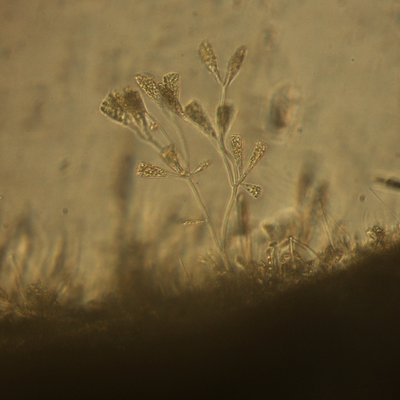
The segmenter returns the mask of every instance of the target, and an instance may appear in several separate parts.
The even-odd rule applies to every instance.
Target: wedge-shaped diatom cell
[[[260,196],[262,192],[262,188],[260,185],[248,183],[241,184],[245,189],[252,197],[256,199]]]
[[[121,124],[125,126],[129,125],[132,121],[132,116],[126,109],[122,104],[124,104],[124,100],[123,96],[120,92],[116,91],[112,91],[104,98],[100,105],[100,111],[106,116],[115,122]]]
[[[233,155],[237,165],[241,168],[243,163],[243,141],[241,136],[239,135],[232,135],[231,138],[230,143]]]
[[[134,77],[139,87],[152,99],[157,102],[159,102],[161,97],[159,87],[156,81],[153,77],[149,75],[138,74]]]
[[[163,148],[161,152],[161,156],[170,168],[174,171],[182,175],[186,172],[185,171],[181,164],[177,153],[174,145],[172,144]]]
[[[193,99],[185,108],[185,115],[205,133],[205,134],[214,138],[216,137],[216,133],[206,113],[199,102]]]
[[[157,82],[152,76],[140,74],[136,75],[135,79],[140,88],[152,99],[160,106],[165,108],[182,117],[184,113],[178,97],[179,95],[180,81],[179,74],[172,72],[163,76],[162,82]]]
[[[114,91],[108,94],[102,102],[100,106],[100,111],[115,122],[119,123],[126,126],[127,125],[134,121],[138,124],[144,123],[145,119],[146,109],[139,92],[129,87],[125,87],[122,91]]]
[[[202,162],[192,171],[192,174],[196,174],[201,172],[208,168],[211,164],[211,162],[210,160],[206,160]]]
[[[219,106],[218,105],[216,118],[217,120],[217,125],[219,130],[222,135],[225,135],[231,126],[233,120],[234,114],[234,109],[233,105],[229,104],[223,104]]]
[[[225,86],[229,86],[231,84],[238,74],[242,66],[244,60],[247,53],[247,47],[245,46],[240,46],[240,47],[236,49],[236,50],[230,59],[228,63],[225,79],[224,84]]]
[[[152,164],[148,162],[140,162],[137,167],[136,174],[141,177],[150,177],[154,178],[159,177],[166,177],[168,172],[164,169],[158,166]]]
[[[201,60],[205,65],[209,71],[213,74],[216,80],[221,83],[221,79],[220,74],[218,67],[217,60],[215,53],[211,44],[206,40],[202,42],[201,43],[199,47],[199,55]]]
[[[179,116],[183,117],[184,116],[184,112],[179,100],[175,94],[174,90],[172,90],[169,86],[164,84],[165,83],[162,83],[158,84],[160,96],[160,100],[159,103],[161,107],[164,107],[170,111],[171,111]]]
[[[139,124],[143,123],[145,120],[145,115],[147,111],[145,105],[139,92],[127,86],[123,91],[122,96],[122,102],[121,104],[126,111],[131,114],[135,121]]]
[[[180,91],[180,77],[179,73],[171,72],[164,75],[162,81],[163,85],[170,90],[173,94],[173,95],[179,99]]]
[[[267,148],[265,143],[261,141],[257,141],[255,146],[254,148],[248,164],[247,173],[249,173],[263,157],[265,153]]]
[[[135,90],[130,87],[125,87],[121,95],[120,103],[126,111],[130,112],[131,114],[140,113],[145,113],[146,109],[140,94],[137,90]]]

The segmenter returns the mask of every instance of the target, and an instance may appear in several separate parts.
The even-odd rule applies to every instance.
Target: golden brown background
[[[185,103],[193,97],[200,98],[210,111],[218,99],[215,83],[198,60],[197,46],[205,38],[211,41],[223,66],[237,45],[246,44],[249,50],[245,65],[231,92],[231,97],[240,110],[234,130],[246,136],[250,144],[257,138],[264,138],[270,146],[269,153],[254,180],[264,185],[264,197],[254,205],[253,222],[256,227],[259,221],[292,204],[293,193],[299,169],[305,158],[314,157],[320,176],[331,183],[330,221],[344,220],[349,229],[363,232],[372,223],[393,221],[400,195],[374,186],[372,181],[377,172],[399,175],[400,159],[400,2],[396,0],[252,0],[189,1],[121,0],[1,0],[0,5],[1,22],[0,61],[0,192],[1,228],[4,233],[21,213],[29,215],[41,229],[37,237],[39,258],[45,258],[46,249],[64,232],[68,236],[71,250],[76,252],[79,279],[87,282],[88,298],[105,285],[111,273],[113,241],[118,224],[118,198],[115,187],[125,159],[151,159],[151,155],[124,129],[107,121],[98,111],[100,100],[112,89],[132,85],[135,72],[151,72],[159,76],[168,71],[180,72],[182,80],[182,98]],[[195,209],[184,189],[176,191],[173,185],[132,179],[133,215],[129,223],[138,225],[138,235],[146,235],[170,212],[171,204],[187,217]],[[296,93],[297,114],[285,132],[274,131],[267,123],[270,100],[276,90],[285,85]],[[213,185],[216,168],[205,175],[205,183],[217,217],[223,193]],[[207,143],[196,137],[194,143],[203,144],[195,155],[199,159],[209,151]]]

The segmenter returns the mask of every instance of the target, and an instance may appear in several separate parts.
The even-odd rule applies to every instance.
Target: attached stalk
[[[231,154],[226,148],[224,139],[225,137],[220,131],[219,150],[222,156],[223,162],[229,179],[230,189],[230,196],[226,205],[222,223],[221,232],[221,237],[223,249],[226,255],[227,253],[226,249],[227,245],[228,233],[229,224],[231,217],[232,212],[237,200],[238,191],[239,185],[240,173],[236,167],[235,162],[232,158]],[[222,83],[221,88],[220,106],[224,105],[226,100],[227,94],[227,86]]]
[[[221,141],[218,148],[218,152],[220,153],[225,169],[227,174],[229,183],[231,187],[233,187],[235,183],[236,178],[232,163],[228,156],[228,153],[226,149],[225,144]]]
[[[222,223],[221,233],[222,241],[222,245],[225,253],[226,251],[227,241],[229,222],[231,217],[232,211],[236,202],[238,190],[238,185],[234,184],[231,189],[230,197],[229,198],[225,211]]]
[[[193,180],[191,176],[185,177],[185,178],[185,179],[191,190],[198,204],[198,205],[202,212],[207,224],[209,231],[214,243],[218,250],[226,268],[228,267],[229,263],[224,247],[221,243],[216,231],[213,225],[206,205],[201,195],[199,190]]]
[[[193,180],[189,173],[188,175],[176,176],[185,179],[191,190],[196,201],[204,216],[212,239],[218,251],[223,262],[225,267],[228,268],[229,262],[220,239],[213,225],[206,205],[201,195],[199,190],[193,181]],[[151,135],[148,135],[145,141],[150,146],[160,155],[163,148]],[[230,180],[231,179],[230,170],[227,164],[227,172]],[[168,136],[165,130],[164,132],[167,138]],[[165,163],[165,160],[161,157],[163,162]],[[169,167],[168,162],[166,165]]]
[[[224,83],[222,86],[221,84],[221,90],[220,105],[223,105],[225,102],[227,95],[227,87]]]

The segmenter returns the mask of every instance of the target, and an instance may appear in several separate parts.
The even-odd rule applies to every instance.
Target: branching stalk
[[[109,93],[103,100],[100,106],[100,111],[106,116],[115,122],[134,132],[137,137],[155,150],[167,168],[160,167],[148,162],[140,162],[137,172],[139,176],[154,178],[172,176],[186,181],[201,211],[206,222],[212,239],[226,267],[230,267],[227,250],[229,227],[233,210],[237,202],[239,187],[258,160],[257,154],[250,159],[248,170],[243,175],[241,170],[242,160],[238,166],[236,155],[227,149],[225,141],[233,119],[235,110],[232,105],[226,102],[228,89],[240,70],[247,51],[245,45],[237,48],[227,64],[225,78],[221,75],[215,53],[209,41],[203,41],[199,47],[199,53],[200,59],[217,81],[221,90],[219,103],[216,109],[216,118],[218,133],[203,107],[197,100],[193,100],[183,108],[180,102],[180,77],[178,73],[172,72],[165,74],[160,81],[149,74],[136,74],[135,79],[137,84],[142,91],[164,111],[174,118],[179,118],[192,123],[211,140],[214,148],[220,156],[225,169],[230,189],[230,195],[225,207],[220,233],[211,220],[209,211],[198,187],[193,180],[193,176],[208,167],[209,160],[204,161],[193,171],[190,166],[190,154],[186,139],[181,130],[178,121],[176,121],[177,133],[182,148],[177,152],[173,139],[164,128],[149,113],[138,91],[130,87],[126,88],[121,91],[115,90]],[[253,193],[249,192],[253,197],[257,197],[259,192]],[[160,132],[162,137],[154,134]]]
[[[203,216],[206,222],[211,236],[214,243],[217,248],[226,268],[228,265],[228,259],[223,246],[221,243],[213,224],[211,220],[209,212],[205,203],[198,188],[194,182],[191,176],[185,177],[185,179],[191,190],[195,199],[196,199],[197,203],[203,214]]]
[[[236,203],[238,191],[238,185],[234,184],[231,189],[230,197],[226,206],[222,223],[221,233],[223,249],[226,253],[227,242],[229,223],[233,209]]]

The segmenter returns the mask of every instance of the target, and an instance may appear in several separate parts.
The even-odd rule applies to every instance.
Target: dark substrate
[[[333,273],[290,289],[257,306],[243,307],[233,312],[216,311],[209,318],[196,309],[184,308],[182,322],[175,324],[173,315],[161,316],[141,331],[134,322],[117,318],[105,325],[99,322],[97,330],[83,328],[96,324],[96,316],[85,322],[83,316],[75,330],[75,322],[30,321],[18,326],[4,324],[0,326],[2,336],[22,334],[21,344],[11,349],[3,349],[0,355],[0,392],[16,398],[37,393],[43,398],[59,398],[63,396],[94,398],[100,395],[115,399],[123,398],[140,399],[148,398],[179,399],[203,398],[278,399],[288,398],[303,399],[400,399],[400,253],[398,249],[382,255],[369,256],[367,260],[347,270]]]

